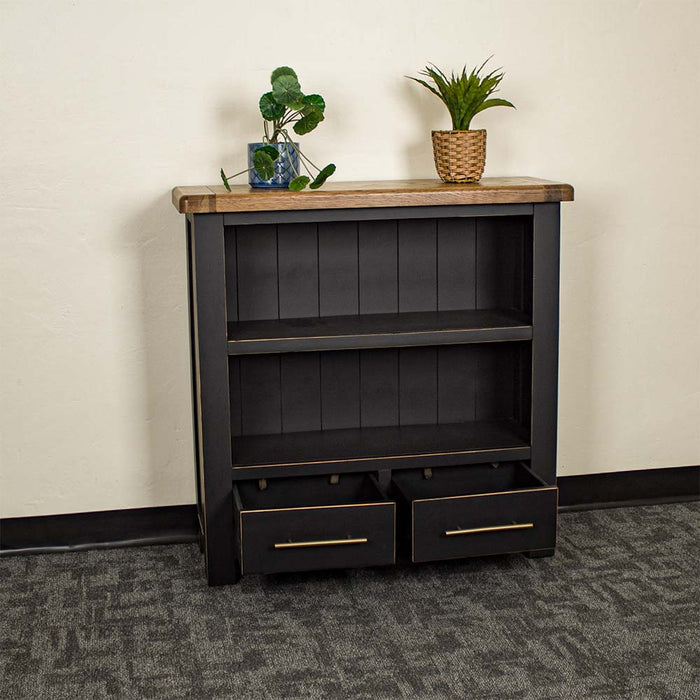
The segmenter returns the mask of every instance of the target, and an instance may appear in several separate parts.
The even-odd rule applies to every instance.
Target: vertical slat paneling
[[[229,360],[229,392],[231,416],[231,427],[232,435],[236,436],[241,435],[242,429],[241,398],[240,369],[240,359],[232,356]]]
[[[512,308],[523,309],[525,305],[523,279],[523,271],[525,232],[524,221],[519,218],[501,218],[495,217],[491,219],[477,219],[476,259],[477,263],[477,308]]]
[[[282,414],[282,433],[305,431],[321,430],[320,358],[318,353],[292,353],[281,355],[281,392]]]
[[[321,371],[321,390],[322,428],[326,430],[360,427],[360,359],[358,351],[333,351],[320,353]]]
[[[316,224],[310,223],[278,225],[279,310],[279,318],[287,318],[315,317],[319,315],[318,281],[317,232]]]
[[[405,348],[399,350],[399,375],[400,425],[427,424],[437,424],[437,397],[438,393],[437,380],[437,348],[431,347]]]
[[[475,420],[476,414],[477,368],[476,358],[480,349],[475,346],[455,346],[441,346],[438,351],[438,419],[441,424],[466,422]]]
[[[451,310],[474,309],[476,305],[476,232],[474,219],[439,219],[437,223],[438,277],[438,310],[444,311]]]
[[[226,298],[227,322],[234,322],[238,320],[238,295],[237,288],[238,282],[237,278],[236,231],[235,227],[227,227],[225,230],[225,253],[226,287]]]
[[[281,432],[281,397],[280,374],[280,357],[277,355],[241,356],[241,389],[242,431],[244,435],[268,434]]]
[[[476,309],[498,308],[500,299],[500,280],[502,273],[498,257],[498,229],[499,223],[496,218],[483,218],[476,221]]]
[[[398,426],[399,416],[398,385],[398,350],[363,350],[360,354],[361,416],[361,427],[384,426]]]
[[[399,221],[398,236],[399,312],[433,311],[437,309],[437,260],[436,221],[432,219]]]
[[[517,358],[518,349],[515,344],[505,343],[496,343],[483,346],[480,350],[477,361],[478,373],[476,411],[477,420],[502,420],[514,418],[516,410],[516,382],[519,369]]]
[[[238,227],[236,231],[237,245],[238,299],[239,321],[253,320],[274,319],[279,317],[278,299],[277,246],[276,225],[253,225],[255,226]]]
[[[319,224],[318,235],[319,291],[320,316],[345,315],[359,314],[358,265],[358,226],[356,222],[331,222]]]
[[[375,221],[359,222],[359,305],[361,314],[392,313],[398,312],[397,242],[397,221]]]

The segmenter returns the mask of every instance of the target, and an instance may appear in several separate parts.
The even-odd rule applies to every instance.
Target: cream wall
[[[700,239],[697,213],[700,109],[700,2],[569,1],[298,1],[294,3],[222,1],[0,0],[0,103],[2,351],[0,508],[4,517],[189,503],[194,499],[183,224],[169,202],[173,185],[215,183],[221,164],[232,170],[243,161],[245,143],[261,135],[255,107],[272,67],[289,63],[298,70],[303,85],[327,97],[327,121],[305,141],[310,156],[338,163],[337,179],[434,177],[428,130],[449,126],[439,103],[405,78],[430,60],[445,68],[477,63],[490,54],[508,70],[502,92],[519,110],[493,109],[478,119],[489,131],[488,175],[530,175],[563,180],[575,185],[577,202],[563,206],[559,465],[565,475],[700,463]]]

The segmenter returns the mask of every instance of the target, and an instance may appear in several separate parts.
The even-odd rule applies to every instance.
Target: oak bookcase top
[[[387,181],[328,182],[321,189],[293,192],[286,189],[255,189],[245,185],[232,186],[230,193],[222,186],[182,186],[172,189],[172,202],[180,213],[190,214],[268,211],[365,208],[374,207],[408,207],[417,206],[532,203],[573,201],[574,193],[572,185],[531,177],[490,177],[473,184],[446,184],[438,179]]]

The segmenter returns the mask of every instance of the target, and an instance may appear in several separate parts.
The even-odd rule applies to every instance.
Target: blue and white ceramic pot
[[[299,163],[298,154],[291,145],[284,142],[267,144],[258,141],[258,143],[248,143],[248,167],[252,169],[249,172],[249,183],[251,187],[262,188],[286,188],[299,171]],[[261,180],[253,168],[253,156],[255,151],[265,145],[269,145],[278,150],[279,156],[274,162],[275,175],[270,180]],[[298,149],[298,143],[294,144]]]

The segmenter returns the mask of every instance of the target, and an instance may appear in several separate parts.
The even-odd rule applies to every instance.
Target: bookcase
[[[556,459],[560,202],[574,199],[570,185],[531,178],[487,178],[474,185],[448,185],[435,181],[334,183],[314,192],[254,191],[246,187],[177,187],[172,202],[186,217],[192,357],[193,414],[198,512],[208,580],[212,585],[236,582],[240,575],[428,561],[510,552],[546,557],[555,551],[557,505]]]

